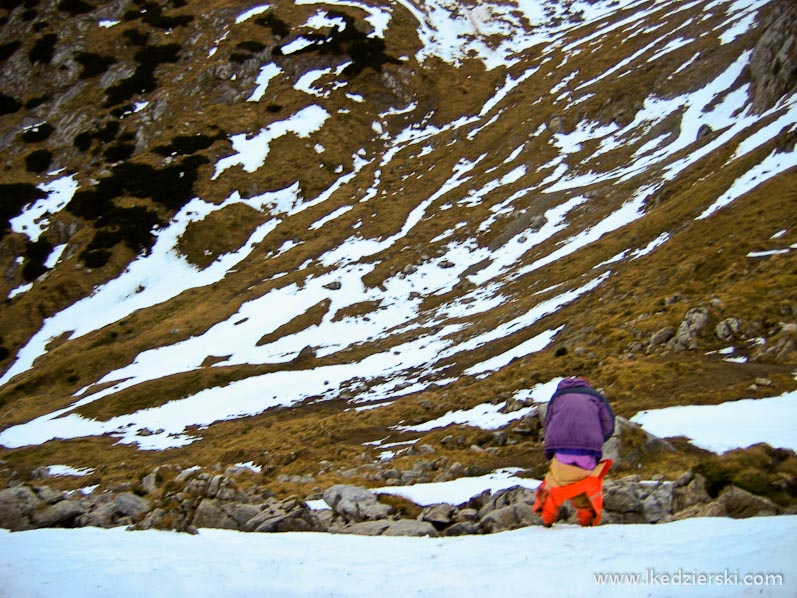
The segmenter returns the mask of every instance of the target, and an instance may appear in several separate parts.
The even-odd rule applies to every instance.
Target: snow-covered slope
[[[421,434],[456,421],[427,425],[449,412],[492,409],[510,399],[545,400],[552,380],[571,373],[587,373],[605,389],[619,413],[781,394],[794,388],[795,351],[760,355],[790,335],[797,312],[793,286],[797,97],[793,85],[758,103],[767,38],[786,17],[785,3],[763,0],[540,2],[301,1],[291,2],[169,5],[170,27],[150,23],[144,7],[90,10],[70,18],[50,61],[75,68],[56,83],[63,100],[24,107],[1,117],[12,142],[54,123],[51,138],[35,142],[63,152],[34,179],[41,197],[21,204],[3,241],[8,301],[3,308],[2,445],[26,468],[66,461],[34,450],[62,439],[86,443],[69,454],[73,466],[97,465],[94,441],[141,449],[185,449],[172,458],[196,462],[261,461],[300,441],[313,452],[284,464],[311,474],[332,443],[313,431],[316,405],[344,417],[353,437],[334,439],[353,451]],[[132,25],[150,36],[139,53],[177,43],[182,62],[157,61],[157,84],[114,111],[112,91],[130,75],[130,57],[118,54],[98,86],[86,87],[63,40],[78,26],[80,46],[94,42],[101,57],[121,43],[141,46]],[[123,210],[148,210],[158,222],[150,242],[101,244],[129,222],[120,216],[85,217],[104,200]],[[708,313],[698,352],[647,340],[698,306]],[[118,181],[129,162],[110,160],[108,150],[135,141],[129,163],[146,165],[152,181]],[[20,268],[34,259],[25,244],[47,238],[51,246],[43,275],[25,283]],[[30,98],[46,65],[40,59],[30,79],[18,74],[4,94]],[[76,133],[98,130],[113,120],[120,135],[79,151]],[[242,439],[241,428],[218,425],[258,417],[281,432]],[[717,338],[712,328],[732,316],[744,324],[733,339]],[[173,168],[193,185],[182,200],[173,194]],[[304,427],[288,432],[277,408],[291,408]],[[6,150],[11,174],[23,161],[26,147]],[[12,6],[3,33],[28,21]],[[9,47],[8,67],[23,65],[26,52]],[[49,6],[38,15],[44,21],[64,8]],[[678,396],[678,387],[699,388],[694,397]],[[766,433],[728,446],[772,439]]]

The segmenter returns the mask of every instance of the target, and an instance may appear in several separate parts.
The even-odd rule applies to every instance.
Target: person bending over
[[[599,525],[602,512],[602,481],[612,464],[611,460],[602,460],[602,445],[614,432],[614,414],[606,398],[591,386],[588,380],[582,377],[571,377],[562,380],[549,401],[544,424],[545,436],[545,455],[551,462],[547,473],[536,494],[533,510],[541,515],[543,525],[550,527],[556,520],[563,503],[569,500],[575,508],[579,524],[583,526]]]

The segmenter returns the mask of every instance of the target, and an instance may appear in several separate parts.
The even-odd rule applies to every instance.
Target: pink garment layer
[[[593,470],[597,465],[597,460],[595,457],[588,455],[581,455],[563,454],[557,452],[554,456],[559,462],[569,465],[573,465],[586,470]]]

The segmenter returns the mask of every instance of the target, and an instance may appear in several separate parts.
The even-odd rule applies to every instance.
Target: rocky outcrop
[[[632,466],[638,466],[645,457],[664,452],[675,452],[675,448],[668,442],[653,435],[646,431],[639,425],[620,416],[615,417],[615,429],[611,437],[604,443],[603,452],[604,458],[612,460],[616,466],[621,464]]]
[[[661,480],[644,482],[637,476],[631,476],[618,480],[605,482],[604,491],[604,522],[609,523],[656,523],[698,517],[723,517],[742,518],[782,514],[782,509],[767,498],[755,495],[734,485],[728,485],[720,491],[717,497],[712,497],[707,490],[706,480],[702,475],[689,472],[674,482]]]
[[[684,317],[674,335],[666,344],[673,350],[693,350],[698,348],[698,338],[709,323],[709,310],[703,307],[697,307],[689,310]]]
[[[403,498],[412,507],[395,509],[381,500],[380,495],[360,486],[338,484],[322,494],[328,509],[315,510],[297,496],[280,499],[261,489],[240,490],[232,477],[187,471],[166,484],[159,496],[142,496],[128,491],[88,494],[61,492],[46,486],[17,485],[0,491],[0,527],[16,531],[47,527],[109,527],[126,526],[130,529],[166,529],[195,533],[203,527],[253,532],[319,531],[346,534],[398,536],[453,536],[495,533],[541,524],[540,517],[531,510],[535,495],[534,489],[518,486],[493,492],[486,491],[459,505],[441,503],[420,507]],[[729,483],[712,496],[706,478],[691,471],[676,481],[642,480],[638,475],[605,481],[603,523],[626,524],[653,524],[695,517],[717,516],[739,518],[781,514],[783,510],[770,500]],[[560,512],[559,521],[576,523],[574,509],[566,504]]]
[[[764,32],[755,47],[750,59],[751,93],[755,111],[761,113],[772,107],[782,98],[795,90],[797,83],[797,6],[790,0],[779,0],[773,3],[770,15],[764,26]]]
[[[391,511],[391,507],[378,501],[378,497],[366,489],[361,487],[346,485],[334,485],[323,494],[324,501],[331,507],[333,511],[347,521],[356,522],[370,521],[387,518]]]

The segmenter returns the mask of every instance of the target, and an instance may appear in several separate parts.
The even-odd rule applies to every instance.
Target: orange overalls
[[[544,480],[537,490],[534,504],[532,510],[541,515],[543,526],[550,527],[555,522],[562,506],[569,499],[576,510],[578,522],[582,526],[597,526],[601,519],[603,503],[602,481],[612,464],[611,460],[603,460],[591,471],[586,471],[575,466],[562,463],[554,458]]]

